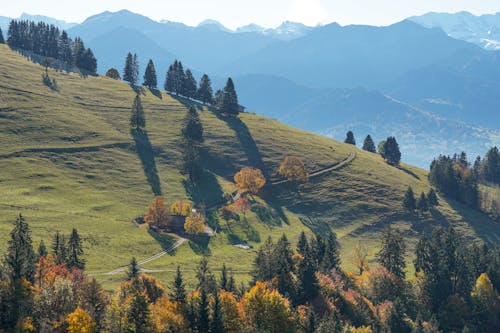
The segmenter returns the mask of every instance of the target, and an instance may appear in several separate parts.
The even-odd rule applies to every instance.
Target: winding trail
[[[188,241],[188,240],[184,238],[180,238],[171,246],[167,249],[147,258],[138,261],[138,266],[148,263],[157,259],[173,251],[177,248],[183,244]],[[128,268],[128,266],[122,266],[112,271],[104,273],[86,274],[89,276],[116,275],[125,272]],[[142,268],[141,271],[143,271]]]

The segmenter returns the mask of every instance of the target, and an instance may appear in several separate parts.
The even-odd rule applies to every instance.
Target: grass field
[[[409,184],[419,193],[430,188],[425,171],[405,164],[399,169],[387,165],[379,156],[327,138],[302,131],[254,114],[245,113],[236,118],[223,117],[212,110],[198,106],[204,129],[203,161],[205,175],[198,191],[190,195],[181,172],[180,128],[189,103],[166,94],[154,94],[145,88],[140,91],[146,116],[147,136],[132,136],[128,123],[135,91],[123,82],[101,77],[82,77],[73,73],[49,71],[50,76],[56,79],[60,90],[52,91],[42,83],[43,68],[26,60],[4,45],[0,45],[0,190],[0,253],[5,250],[11,225],[17,214],[23,213],[32,228],[35,246],[42,238],[48,245],[56,229],[67,234],[75,226],[84,238],[88,273],[100,274],[127,264],[132,256],[141,259],[151,256],[174,242],[177,235],[158,236],[138,227],[131,220],[142,213],[155,193],[161,193],[169,203],[179,199],[191,199],[199,205],[208,205],[219,200],[222,194],[233,190],[232,177],[243,166],[251,165],[263,169],[267,178],[274,178],[277,167],[286,154],[302,156],[309,170],[316,170],[343,159],[352,151],[356,151],[356,159],[342,169],[314,178],[307,184],[295,188],[286,184],[264,189],[256,199],[271,218],[248,212],[245,221],[231,224],[230,233],[223,221],[211,221],[220,232],[208,242],[188,242],[171,254],[146,264],[143,268],[163,271],[154,274],[166,282],[170,280],[177,265],[182,265],[190,282],[194,276],[192,272],[202,255],[209,255],[212,267],[217,270],[224,262],[237,272],[237,281],[248,281],[255,249],[270,235],[275,239],[285,232],[294,243],[301,230],[310,233],[330,228],[337,233],[342,249],[342,257],[346,268],[351,269],[350,253],[354,244],[361,241],[367,246],[372,257],[377,249],[380,231],[390,223],[402,229],[412,244],[420,232],[432,225],[454,225],[466,238],[498,243],[500,226],[482,214],[468,209],[455,202],[441,198],[437,209],[422,216],[410,216],[401,210],[401,199]],[[95,275],[107,288],[111,288],[123,277]],[[247,240],[254,250],[242,250],[231,245],[230,239]]]

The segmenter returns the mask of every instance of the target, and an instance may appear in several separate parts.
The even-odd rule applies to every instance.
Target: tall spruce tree
[[[71,63],[72,59],[72,48],[71,50],[72,43],[71,39],[66,32],[67,31],[63,31],[60,37],[58,42],[59,46],[59,59],[65,62],[70,63]]]
[[[217,292],[213,294],[213,298],[211,316],[209,331],[211,333],[223,333],[225,332],[224,328],[223,315],[219,297],[218,293]]]
[[[133,296],[127,311],[127,315],[128,331],[135,333],[145,333],[151,331],[151,325],[150,314],[148,306],[147,297],[143,294],[138,292]]]
[[[213,102],[213,91],[211,85],[211,81],[207,74],[204,74],[201,78],[199,83],[199,87],[197,92],[197,96],[199,100],[200,100],[205,104],[207,103],[212,104]]]
[[[292,258],[293,253],[291,247],[291,245],[284,233],[281,238],[277,242],[273,252],[273,258],[272,260],[275,272],[275,276],[277,281],[277,287],[281,294],[291,298],[295,296],[294,290],[293,279],[291,278],[291,274],[294,268]]]
[[[175,73],[174,66],[175,65],[171,64],[168,69],[166,76],[164,87],[165,90],[169,92],[175,92]]]
[[[69,268],[74,267],[83,270],[85,267],[85,261],[82,257],[84,253],[82,244],[81,239],[78,233],[77,229],[73,228],[70,237],[68,241],[68,248],[67,253],[68,251],[67,264]]]
[[[203,142],[203,127],[201,122],[197,111],[195,107],[191,106],[188,110],[183,122],[182,134],[185,140],[191,141],[197,143]]]
[[[197,83],[190,69],[186,69],[185,75],[184,90],[184,95],[189,98],[196,98],[197,88]]]
[[[320,265],[320,269],[324,272],[328,272],[332,269],[340,269],[341,259],[340,261],[339,245],[334,232],[330,232],[327,239],[325,251],[322,261]]]
[[[497,147],[492,147],[487,153],[483,162],[483,174],[485,181],[492,182],[496,184],[500,184],[500,152]]]
[[[198,287],[200,290],[204,290],[208,293],[214,292],[217,288],[216,280],[214,276],[208,266],[208,260],[204,257],[200,262],[196,270],[196,276],[198,280]]]
[[[222,97],[220,111],[225,114],[232,115],[237,115],[239,112],[239,107],[238,100],[236,92],[232,78],[228,78],[226,85],[222,93]]]
[[[144,80],[143,85],[151,89],[157,89],[157,77],[155,67],[153,61],[150,59],[147,65],[144,75]]]
[[[389,227],[384,230],[382,235],[381,244],[381,248],[377,255],[377,259],[379,263],[383,266],[390,272],[401,279],[405,279],[405,271],[406,265],[405,261],[406,245],[402,235],[399,231],[394,230]]]
[[[355,145],[356,145],[356,143],[353,132],[352,131],[348,131],[346,135],[346,137],[344,141],[344,143]]]
[[[200,296],[198,304],[197,322],[197,326],[198,332],[209,332],[210,326],[209,309],[209,305],[207,291],[205,288],[200,288]]]
[[[438,198],[433,188],[431,188],[428,193],[427,196],[429,206],[435,206],[439,204]]]
[[[177,266],[176,276],[173,283],[172,288],[172,290],[169,296],[171,302],[178,302],[182,304],[186,304],[186,292],[184,283],[181,270],[180,271],[180,266]]]
[[[225,262],[222,267],[221,273],[220,280],[219,284],[220,288],[227,291],[228,289],[228,281],[227,268],[225,264]]]
[[[144,111],[142,105],[141,99],[140,98],[138,94],[134,99],[131,111],[130,126],[136,130],[138,131],[145,128],[146,124]]]
[[[422,192],[417,201],[416,206],[417,210],[421,212],[423,212],[427,211],[429,207],[427,199],[425,195],[426,194]]]
[[[410,212],[411,212],[415,211],[416,207],[416,201],[413,190],[411,186],[408,186],[407,190],[405,193],[402,204],[403,207]]]
[[[135,257],[133,257],[130,262],[127,273],[127,280],[132,280],[138,278],[140,274],[140,268],[138,263]]]
[[[20,214],[15,221],[13,229],[10,234],[10,238],[8,242],[8,247],[5,259],[5,266],[7,274],[12,283],[16,283],[24,279],[33,283],[35,276],[35,267],[36,255],[32,245],[31,231],[23,216]]]
[[[369,152],[376,153],[376,148],[374,142],[369,134],[368,134],[363,143],[363,145],[362,149]]]
[[[55,255],[56,259],[56,263],[59,264],[65,263],[67,259],[67,250],[65,237],[58,230],[54,236],[52,243],[52,253]]]
[[[0,27],[0,44],[4,44],[5,42],[5,41],[2,30]]]
[[[129,51],[126,57],[125,63],[123,71],[123,80],[128,82],[133,85],[134,83],[135,85],[134,76],[134,71],[133,67],[134,65],[133,60],[133,56]]]
[[[134,85],[138,83],[139,77],[139,62],[138,57],[136,53],[135,52],[132,58],[132,68],[133,82],[134,83],[130,82]]]
[[[46,257],[48,254],[47,249],[43,240],[41,240],[38,247],[38,256],[41,257]]]

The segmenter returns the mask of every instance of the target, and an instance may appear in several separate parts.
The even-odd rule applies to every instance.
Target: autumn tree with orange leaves
[[[96,328],[96,324],[92,319],[90,315],[78,306],[75,311],[71,313],[67,316],[66,321],[68,324],[67,333],[94,333]]]
[[[278,174],[283,177],[292,182],[305,182],[308,180],[309,176],[305,166],[303,162],[299,157],[293,156],[286,156],[280,166],[278,170]]]
[[[248,167],[243,167],[234,177],[235,182],[240,192],[250,192],[251,194],[255,194],[265,185],[266,181],[261,170],[256,168]]]
[[[167,214],[167,209],[162,196],[155,196],[150,204],[147,208],[145,216],[145,222],[151,225],[155,225],[157,226],[165,223]]]

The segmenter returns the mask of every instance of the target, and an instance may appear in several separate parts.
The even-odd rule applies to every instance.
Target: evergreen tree
[[[389,227],[384,230],[382,235],[381,248],[377,255],[377,259],[379,263],[383,266],[390,272],[401,279],[405,279],[405,271],[406,265],[404,257],[406,250],[406,245],[403,238],[401,233],[393,230],[393,229]]]
[[[174,63],[174,74],[175,72],[174,81],[174,92],[175,90],[176,95],[185,95],[185,84],[186,78],[182,63],[181,61],[177,61],[175,62]]]
[[[318,291],[316,273],[316,266],[317,268],[316,260],[313,256],[313,251],[308,251],[300,262],[299,265],[297,274],[298,286],[298,304],[304,304],[310,301],[317,295]]]
[[[188,110],[188,112],[185,117],[183,122],[182,135],[186,140],[194,142],[199,143],[203,142],[203,127],[198,114],[195,107],[191,106]]]
[[[315,333],[317,324],[316,321],[317,321],[315,313],[313,309],[309,309],[306,323],[304,333]]]
[[[176,276],[173,283],[172,289],[173,289],[169,296],[170,296],[170,300],[173,302],[178,302],[182,304],[186,304],[186,293],[182,275],[180,268],[180,266],[177,266],[177,269]]]
[[[97,69],[97,61],[91,49],[87,48],[84,53],[83,56],[83,60],[81,66],[79,66],[80,68],[85,70],[86,71],[91,74],[95,74]]]
[[[210,325],[209,314],[209,305],[207,295],[207,291],[205,288],[201,288],[200,291],[200,297],[198,305],[197,321],[196,319],[198,332],[209,332]]]
[[[138,278],[140,274],[140,268],[138,263],[135,258],[136,257],[133,257],[129,265],[127,273],[127,280],[130,280]]]
[[[220,110],[221,110],[222,106],[223,96],[223,90],[219,89],[215,92],[213,100],[213,106]]]
[[[48,253],[45,245],[43,240],[41,240],[39,244],[38,251],[38,256],[41,257],[46,257]]]
[[[433,188],[431,188],[428,193],[427,196],[427,198],[429,206],[436,206],[439,204],[437,195],[436,194]]]
[[[2,30],[1,29],[0,27],[0,44],[5,44],[5,41]]]
[[[86,50],[83,42],[81,38],[77,37],[74,41],[73,45],[72,56],[73,56],[72,60],[72,64],[77,67],[83,67],[84,63],[84,55]]]
[[[71,39],[66,32],[67,31],[63,31],[60,37],[58,42],[59,50],[58,49],[59,55],[59,59],[65,62],[70,63],[71,63],[72,59],[72,48],[71,50],[72,43]]]
[[[236,292],[236,285],[233,273],[231,273],[229,279],[227,289],[228,292],[232,292],[232,293]]]
[[[401,158],[401,153],[399,149],[399,146],[395,138],[395,137],[390,136],[384,141],[380,142],[378,149],[379,152],[381,156],[385,159],[388,164],[396,166],[399,165]]]
[[[221,275],[220,279],[220,283],[219,284],[221,289],[226,290],[227,292],[228,288],[228,282],[227,269],[225,263],[224,263],[222,267]]]
[[[131,112],[130,125],[133,128],[138,131],[142,129],[146,126],[145,121],[145,116],[141,100],[138,94],[135,98],[134,100]]]
[[[136,53],[135,52],[132,58],[132,68],[133,82],[130,83],[134,85],[136,85],[139,79],[139,62],[138,57]]]
[[[260,247],[254,260],[254,268],[252,274],[255,281],[268,281],[272,279],[275,275],[276,268],[274,265],[273,261],[274,245],[270,236],[269,236],[261,247]]]
[[[345,138],[344,143],[355,145],[356,145],[356,143],[353,132],[352,131],[348,131],[346,135],[346,140]]]
[[[272,258],[276,278],[278,291],[284,296],[292,298],[295,295],[293,282],[291,274],[293,271],[293,266],[291,245],[288,240],[284,233],[281,238],[277,242],[273,252],[273,260]]]
[[[129,52],[126,57],[125,65],[123,71],[123,80],[128,82],[133,85],[135,84],[134,77],[134,67],[133,69],[134,64],[133,60],[133,55]]]
[[[56,263],[59,264],[65,263],[67,259],[67,251],[65,237],[61,235],[59,231],[58,230],[54,236],[52,243],[52,252],[56,257]]]
[[[330,232],[327,240],[326,245],[325,251],[320,267],[323,272],[327,272],[333,269],[340,269],[340,263],[341,263],[339,250],[339,246],[337,241],[336,236],[333,232]]]
[[[76,229],[74,227],[68,242],[68,255],[67,264],[69,268],[74,267],[83,270],[85,267],[85,261],[82,257],[84,253],[80,237]]]
[[[204,257],[200,262],[196,270],[196,276],[198,280],[198,289],[207,291],[205,293],[213,292],[217,289],[217,285],[216,280],[214,276],[210,270],[208,266],[208,260]]]
[[[369,134],[368,134],[363,143],[363,145],[362,149],[369,152],[376,153],[376,148],[374,142]]]
[[[197,93],[198,99],[202,101],[203,103],[204,104],[208,103],[212,104],[213,100],[213,91],[211,85],[211,81],[207,74],[204,74],[201,79],[199,83],[199,87]]]
[[[425,193],[422,192],[416,203],[416,207],[418,211],[423,212],[427,211],[429,207]]]
[[[214,300],[212,304],[212,313],[210,323],[209,332],[212,333],[224,333],[224,329],[223,316],[218,293],[214,293],[213,296]]]
[[[174,92],[175,88],[175,73],[174,66],[175,65],[171,64],[168,69],[166,76],[164,87],[165,90],[169,92]]]
[[[105,292],[101,286],[94,277],[90,282],[87,282],[83,285],[81,295],[82,299],[81,300],[82,306],[85,310],[94,320],[96,324],[98,331],[104,329],[104,321],[106,310],[107,300]]]
[[[410,212],[411,212],[415,211],[416,207],[416,201],[413,190],[412,190],[411,186],[408,186],[408,188],[405,194],[402,205],[403,205],[404,208]]]
[[[314,262],[315,268],[318,269],[320,264],[322,261],[325,254],[326,249],[326,245],[323,239],[323,238],[320,234],[316,234],[316,237],[311,240],[311,250]]]
[[[483,175],[485,180],[496,184],[500,184],[500,152],[497,147],[492,147],[487,153],[483,162]]]
[[[302,231],[299,236],[299,238],[297,244],[297,252],[301,254],[303,256],[305,256],[308,251],[309,253],[309,247],[306,235],[304,231]]]
[[[157,89],[157,77],[155,67],[153,61],[150,59],[147,65],[144,76],[144,81],[143,85],[151,89]]]
[[[188,68],[185,73],[184,91],[184,95],[189,98],[196,98],[197,90],[197,83],[192,73]]]
[[[239,107],[238,100],[233,81],[231,78],[228,78],[226,85],[222,93],[222,97],[220,111],[225,114],[232,115],[237,115],[239,112]]]
[[[36,255],[32,245],[31,235],[31,231],[23,216],[20,214],[14,223],[14,227],[10,234],[10,239],[8,242],[8,247],[5,259],[5,266],[7,274],[11,282],[16,283],[24,279],[33,283],[35,276],[35,267]]]
[[[127,312],[127,321],[129,325],[129,331],[135,333],[145,333],[151,331],[150,312],[149,312],[147,299],[145,295],[141,293],[136,293],[133,297]]]

